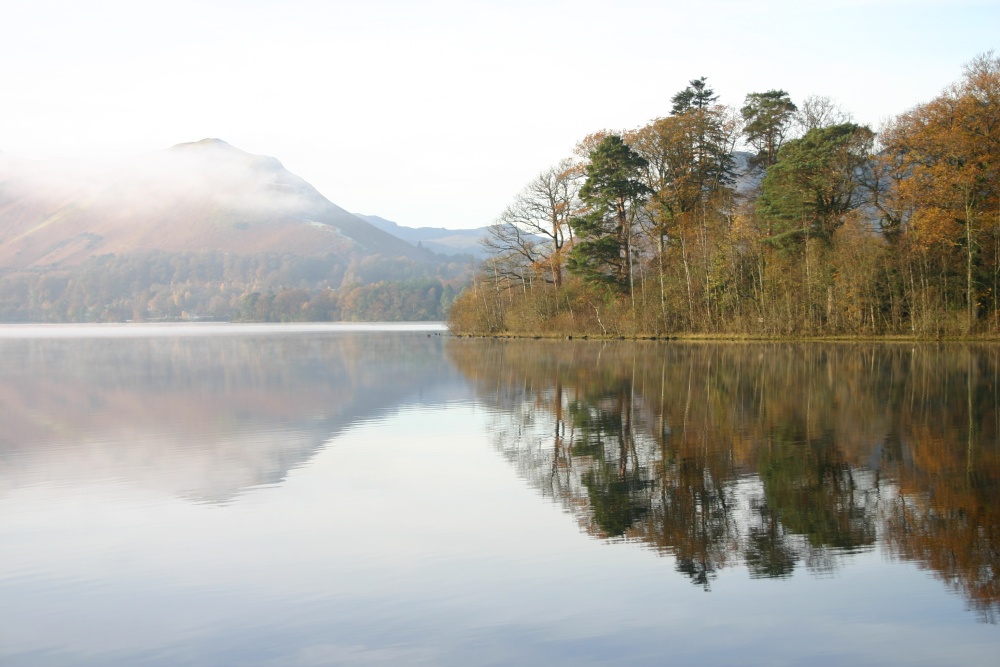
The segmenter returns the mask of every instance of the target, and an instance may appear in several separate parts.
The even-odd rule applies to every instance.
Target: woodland
[[[783,89],[749,93],[740,109],[718,104],[718,96],[703,76],[672,96],[670,113],[634,130],[594,132],[578,143],[573,155],[544,170],[520,191],[491,227],[485,243],[489,252],[471,287],[458,296],[449,314],[453,332],[472,335],[579,335],[627,337],[682,335],[988,337],[1000,335],[1000,59],[991,51],[968,62],[958,80],[935,97],[874,128],[854,122],[850,113],[828,97],[815,96],[796,102]]]
[[[151,251],[120,256],[104,254],[63,270],[23,271],[0,276],[0,322],[134,322],[203,320],[249,322],[365,321],[442,321],[452,300],[466,282],[467,266],[461,258],[429,264],[398,257],[356,257],[345,263],[339,256],[307,257],[292,254],[266,253],[244,256],[212,251],[180,253]]]

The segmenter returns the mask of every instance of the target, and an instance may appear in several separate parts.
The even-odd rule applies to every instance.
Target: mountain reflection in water
[[[801,570],[825,572],[843,565],[857,553],[880,545],[892,557],[917,563],[960,592],[982,620],[995,622],[1000,608],[1000,461],[998,393],[1000,351],[997,347],[857,344],[692,344],[453,340],[445,351],[474,385],[480,399],[493,407],[494,445],[531,485],[569,510],[586,532],[598,538],[633,541],[673,557],[677,569],[706,590],[723,567],[745,566],[752,577],[788,577]]]
[[[335,333],[238,335],[223,326],[192,335],[180,329],[143,336],[129,335],[139,329],[117,328],[117,336],[0,339],[0,497],[12,487],[32,485],[41,477],[70,484],[112,479],[205,503],[226,503],[250,488],[281,482],[291,470],[308,462],[327,441],[354,423],[399,409],[415,397],[458,381],[440,352],[441,338],[417,334],[339,335]]]

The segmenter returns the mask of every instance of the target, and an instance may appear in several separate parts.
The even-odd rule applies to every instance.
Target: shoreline
[[[652,334],[622,335],[552,333],[526,333],[504,332],[486,334],[449,332],[451,336],[457,338],[517,340],[599,341],[700,342],[766,342],[897,343],[1000,343],[1000,334],[978,334],[966,336],[945,335],[937,336],[901,335],[897,334],[887,335],[792,335],[788,336],[774,335],[710,333],[688,334],[670,334],[656,335]]]

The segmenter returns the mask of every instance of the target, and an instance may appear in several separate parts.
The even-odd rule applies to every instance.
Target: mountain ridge
[[[73,188],[47,178],[36,163],[4,157],[0,164],[0,266],[11,270],[78,264],[91,256],[149,250],[180,252],[213,250],[242,254],[283,252],[309,256],[358,253],[406,257],[415,260],[428,260],[426,254],[337,206],[300,177],[286,170],[277,158],[246,153],[219,139],[202,139],[127,160],[103,173],[91,173]]]
[[[333,203],[303,178],[287,170],[277,158],[245,152],[219,139],[202,139],[85,171],[63,162],[40,162],[0,155],[0,322],[152,321],[202,319],[253,321],[440,320],[469,275],[469,261],[437,255],[384,231]]]
[[[450,229],[442,227],[408,227],[376,215],[353,213],[370,224],[410,243],[443,255],[470,255],[479,258],[487,254],[480,242],[487,234],[487,227],[481,227],[470,229]]]

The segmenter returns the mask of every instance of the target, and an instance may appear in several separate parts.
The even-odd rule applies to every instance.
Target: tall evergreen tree
[[[718,95],[707,85],[705,77],[689,81],[688,86],[671,97],[672,105],[671,115],[683,119],[690,129],[687,136],[691,146],[691,171],[698,174],[699,190],[706,193],[733,182],[734,178],[734,165],[728,135],[724,128],[723,107],[717,106]]]
[[[775,240],[782,242],[809,234],[828,240],[843,221],[843,214],[863,204],[862,185],[868,172],[874,134],[868,127],[850,123],[810,130],[804,137],[789,142],[781,149],[778,160],[767,173],[761,185],[761,194],[757,206],[758,211],[771,220]]]
[[[567,268],[589,282],[608,285],[619,291],[628,291],[631,285],[631,239],[636,214],[648,196],[650,189],[639,179],[647,161],[634,152],[619,135],[608,135],[590,154],[590,161],[586,168],[586,180],[580,191],[580,198],[588,209],[585,214],[575,217],[570,223],[577,237],[568,259]]]
[[[794,119],[797,108],[785,90],[771,90],[763,93],[751,93],[746,96],[744,106],[739,110],[745,122],[743,133],[748,142],[755,150],[757,163],[767,168],[776,162],[779,150]]]
[[[671,98],[672,106],[671,114],[676,115],[694,111],[701,111],[710,108],[718,99],[713,90],[707,86],[706,77],[701,77],[689,81],[689,85]]]

